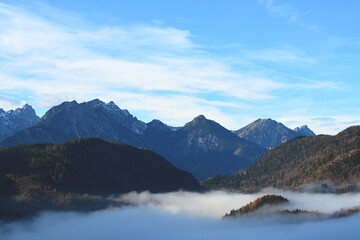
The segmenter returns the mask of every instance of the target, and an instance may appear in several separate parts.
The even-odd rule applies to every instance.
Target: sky
[[[98,98],[106,102],[113,101],[122,109],[127,109],[139,119],[146,122],[157,119],[174,126],[182,126],[201,113],[229,129],[236,130],[259,118],[272,118],[291,128],[307,124],[316,134],[335,134],[350,126],[360,124],[360,69],[357,65],[360,61],[360,2],[356,0],[329,1],[231,0],[196,1],[180,0],[131,1],[59,0],[44,1],[16,0],[0,0],[0,108],[8,110],[20,107],[26,103],[32,105],[40,117],[52,106],[71,100],[82,102]]]

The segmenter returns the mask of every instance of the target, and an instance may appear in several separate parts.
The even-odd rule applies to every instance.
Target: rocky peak
[[[9,119],[21,117],[29,117],[31,121],[34,117],[37,119],[38,119],[34,109],[30,105],[26,104],[24,106],[20,108],[16,108],[15,110],[10,110],[6,112],[2,109],[0,109],[0,113],[2,118],[9,118]]]
[[[30,105],[26,104],[22,107],[14,110],[5,111],[2,109],[0,109],[0,140],[5,138],[15,133],[16,132],[26,128],[34,125],[38,122],[39,118],[36,114],[35,110],[30,106]]]
[[[53,116],[57,113],[64,110],[65,109],[70,108],[79,104],[74,100],[70,102],[68,101],[64,102],[59,105],[53,107],[45,113],[45,115],[41,118],[39,122],[45,121],[46,120]]]
[[[99,104],[103,105],[104,103],[104,102],[96,98],[96,99],[91,100],[87,102],[85,102],[89,105],[99,105]]]
[[[307,125],[303,125],[303,126],[295,128],[294,131],[299,133],[300,134],[304,136],[316,136],[316,135]]]
[[[153,127],[166,126],[164,123],[157,119],[152,120],[151,122],[147,123],[148,128],[149,127]]]
[[[271,149],[286,141],[299,135],[298,133],[288,128],[282,124],[270,118],[266,119],[259,119],[240,129],[235,132],[238,136],[252,142],[264,147],[268,149]]]
[[[145,125],[148,127],[146,128],[151,129],[163,130],[170,131],[168,130],[174,131],[176,131],[181,128],[176,127],[173,127],[166,124],[157,119],[155,119]]]
[[[107,108],[115,111],[122,110],[112,101],[111,101],[107,103],[106,106]],[[123,112],[125,113],[124,110]]]
[[[157,119],[155,119],[150,122],[146,124],[146,130],[148,134],[149,132],[149,131],[153,133],[154,131],[157,132],[167,132],[171,131],[171,127],[170,127],[159,120]]]
[[[184,127],[188,127],[197,125],[209,122],[208,118],[207,120],[206,117],[204,115],[200,115],[196,117],[191,121],[187,123],[186,123]]]
[[[122,110],[112,101],[106,103],[98,99],[95,99],[90,101],[81,103],[80,104],[75,101],[69,102],[65,102],[59,105],[52,108],[45,114],[41,120],[42,122],[47,120],[54,115],[63,111],[68,111],[70,108],[73,113],[68,113],[70,117],[74,113],[78,114],[77,115],[76,119],[89,118],[89,124],[97,129],[101,132],[103,129],[104,122],[102,124],[101,121],[107,121],[109,125],[110,124],[120,125],[127,128],[133,132],[137,134],[143,134],[143,132],[146,128],[146,124],[130,114],[127,110]],[[89,116],[93,116],[95,114],[100,118],[96,118],[90,121]],[[74,124],[74,130],[76,127]]]
[[[232,141],[238,140],[238,137],[232,132],[228,130],[222,126],[218,123],[212,120],[206,119],[204,115],[200,115],[195,118],[190,122],[185,124],[185,126],[179,130],[181,132],[187,135],[187,139],[188,145],[194,145],[201,146],[202,150],[206,152],[211,148],[218,146],[219,141],[224,142],[228,142],[225,144],[231,144]]]
[[[202,121],[207,120],[205,116],[201,114],[201,115],[198,116],[193,119],[196,121]]]

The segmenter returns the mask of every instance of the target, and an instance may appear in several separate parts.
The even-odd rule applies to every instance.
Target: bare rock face
[[[36,114],[34,109],[30,106],[30,105],[26,104],[21,108],[17,108],[16,110],[4,111],[4,110],[0,108],[0,141],[6,138],[19,131],[34,125],[38,122],[39,118]]]

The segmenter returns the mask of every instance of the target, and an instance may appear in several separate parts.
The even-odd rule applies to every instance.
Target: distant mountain
[[[16,110],[4,111],[4,110],[0,108],[0,141],[13,134],[19,131],[34,125],[38,122],[39,118],[36,114],[34,109],[30,106],[30,105],[26,104],[21,108],[17,108]]]
[[[316,136],[316,134],[310,129],[309,129],[307,125],[303,125],[303,126],[295,128],[294,131],[299,133],[300,135],[305,136]]]
[[[349,189],[357,184],[360,177],[360,126],[356,126],[349,128],[335,136],[330,136],[322,135],[310,137],[298,137],[290,140],[265,154],[253,165],[243,172],[232,176],[218,176],[211,178],[204,182],[204,186],[215,188],[228,188],[246,191],[255,191],[267,187],[274,187],[284,189],[292,189],[304,184],[316,182],[327,182],[336,186]]]
[[[134,117],[126,110],[122,110],[116,106],[113,102],[105,103],[97,99],[88,102],[78,103],[75,101],[63,103],[50,109],[39,121],[36,125],[21,131],[9,137],[1,142],[0,146],[5,147],[9,147],[24,143],[62,143],[73,138],[92,137],[99,137],[105,139],[138,145],[140,144],[139,135],[143,134],[146,128],[146,124],[138,120]]]
[[[20,145],[15,147],[0,150],[0,178],[4,180],[0,184],[7,184],[0,188],[0,195],[22,194],[26,191],[42,188],[50,188],[60,192],[66,192],[96,194],[114,194],[135,191],[167,192],[181,189],[193,191],[202,189],[197,180],[190,174],[175,167],[165,159],[152,151],[133,147],[126,144],[110,142],[95,138],[73,140],[59,145],[47,144]]]
[[[190,172],[199,179],[203,179],[221,173],[231,174],[241,169],[245,169],[253,163],[262,155],[267,151],[257,145],[240,138],[233,133],[214,121],[207,119],[201,114],[183,127],[176,131],[170,130],[162,125],[157,131],[161,131],[161,133],[151,135],[152,137],[157,136],[162,136],[161,139],[155,139],[152,141],[147,141],[147,147],[163,155],[176,166]]]
[[[91,137],[98,137],[115,141],[127,143],[132,145],[151,149],[165,157],[177,167],[190,172],[200,180],[218,174],[231,174],[241,169],[245,169],[257,160],[266,150],[237,136],[217,123],[207,119],[202,115],[180,128],[175,128],[167,125],[158,120],[154,120],[146,124],[132,116],[127,110],[120,110],[113,102],[105,103],[97,99],[92,101],[83,103],[71,102],[65,102],[50,109],[39,121],[35,126],[23,130],[5,139],[0,143],[0,147],[9,147],[24,143],[62,143],[74,138]]]
[[[259,119],[244,127],[234,132],[240,137],[249,141],[257,144],[267,149],[272,149],[288,140],[298,136],[312,136],[316,135],[306,126],[300,128],[296,128],[296,130],[292,130],[283,125],[283,124],[269,118],[270,119]]]

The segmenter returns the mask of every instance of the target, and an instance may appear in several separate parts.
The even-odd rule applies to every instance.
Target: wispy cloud
[[[256,69],[271,73],[279,77],[280,76],[284,77],[288,79],[290,78],[299,81],[296,81],[291,84],[282,84],[283,88],[294,89],[292,88],[307,89],[321,89],[344,90],[344,87],[341,86],[341,82],[325,81],[315,80],[296,75],[272,69],[258,64],[247,62],[246,64],[250,67]]]
[[[1,95],[0,93],[0,105],[2,109],[7,111],[8,110],[17,108],[22,106],[26,103],[25,102],[13,97],[5,96],[7,95]]]
[[[273,0],[258,0],[258,2],[264,6],[270,14],[281,17],[285,17],[286,18],[290,21],[295,22],[297,19],[298,21],[298,15],[297,11],[289,6],[282,5],[277,3]]]
[[[290,82],[284,81],[288,76],[276,71],[250,68],[234,68],[231,61],[217,58],[206,52],[202,46],[194,41],[190,31],[166,26],[162,24],[115,26],[103,26],[89,27],[71,14],[65,13],[59,22],[56,18],[62,16],[60,10],[53,9],[55,17],[44,16],[28,10],[0,3],[0,91],[5,96],[25,96],[37,108],[46,109],[63,101],[72,100],[85,101],[97,98],[107,101],[113,100],[122,108],[127,108],[149,116],[148,120],[158,118],[170,124],[181,125],[190,120],[198,114],[202,114],[223,124],[228,128],[237,129],[243,125],[238,120],[243,118],[242,110],[251,108],[253,104],[262,104],[277,98],[276,92],[292,89],[332,89],[322,81],[308,81],[299,77]],[[260,57],[260,50],[254,52],[251,58],[282,62],[290,61],[308,64],[317,61],[296,51],[269,49]],[[8,101],[0,103],[5,107],[16,107]],[[223,109],[232,111],[231,115]],[[274,7],[272,2],[269,6]]]
[[[304,20],[298,10],[293,6],[289,3],[280,2],[277,0],[258,0],[258,3],[265,7],[270,16],[279,17],[286,19],[288,22],[295,23],[311,31],[319,31],[320,29],[319,25],[309,23]]]
[[[306,124],[307,125],[318,134],[328,133],[327,134],[335,135],[344,130],[350,126],[355,125],[360,125],[360,118],[357,114],[349,115],[340,115],[320,116],[294,115],[290,117],[281,117],[277,120],[282,122],[286,125],[292,128]]]
[[[299,51],[288,49],[266,49],[264,50],[254,50],[250,52],[248,52],[247,57],[251,59],[280,63],[287,63],[292,64],[296,63],[311,64],[317,63],[317,60],[314,58],[308,57],[303,54],[298,52]]]
[[[139,91],[151,98],[153,91],[163,91],[186,94],[212,93],[216,95],[232,96],[238,99],[254,100],[271,98],[271,91],[282,86],[279,82],[249,73],[232,71],[226,64],[207,57],[202,57],[200,47],[192,42],[190,32],[169,27],[151,26],[102,27],[97,29],[84,29],[58,24],[20,9],[0,3],[0,50],[2,68],[0,72],[2,76],[0,89],[5,92],[14,90],[26,92],[40,99],[36,103],[43,107],[49,107],[57,101],[66,100],[70,97],[85,99],[106,95],[108,90],[115,90],[126,93]]]

